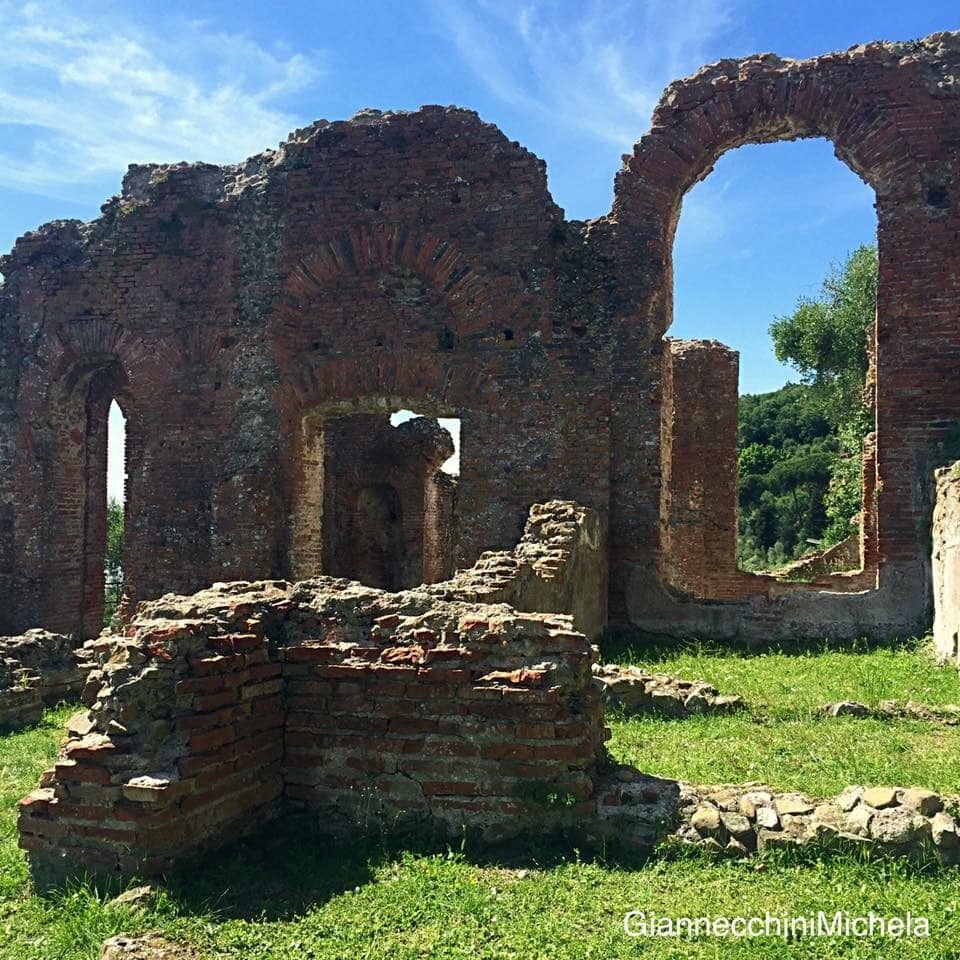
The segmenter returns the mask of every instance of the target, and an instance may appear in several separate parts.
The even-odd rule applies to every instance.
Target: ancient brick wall
[[[16,637],[0,637],[0,729],[15,729],[40,721],[44,706],[52,706],[66,700],[76,700],[84,687],[90,662],[84,651],[77,649],[71,637],[36,629]]]
[[[454,451],[451,435],[431,418],[417,417],[393,427],[387,414],[358,413],[325,418],[322,429],[323,505],[316,518],[321,522],[322,562],[308,573],[343,577],[388,590],[398,590],[430,580],[445,580],[453,571],[455,543],[439,526],[442,522],[447,530],[453,530],[452,491],[447,495],[450,504],[440,504],[441,488],[434,477]]]
[[[812,636],[825,627],[834,635],[889,634],[924,629],[927,617],[920,598],[931,595],[926,543],[932,470],[942,456],[943,441],[959,419],[960,386],[939,374],[960,360],[960,272],[949,267],[951,237],[960,227],[957,175],[950,158],[960,137],[956,67],[960,57],[960,39],[954,33],[905,44],[875,43],[809,60],[793,61],[768,55],[719,62],[669,87],[654,114],[652,131],[640,140],[617,177],[612,222],[596,227],[607,232],[623,309],[617,312],[614,381],[619,384],[611,415],[613,481],[610,511],[611,603],[625,602],[627,620],[655,632],[721,636]],[[693,184],[707,175],[720,154],[742,145],[816,136],[833,141],[837,155],[877,191],[880,266],[874,372],[877,437],[875,476],[867,478],[868,521],[877,521],[872,582],[842,585],[848,594],[822,586],[809,590],[768,583],[760,595],[722,605],[669,594],[657,576],[662,547],[659,496],[661,454],[658,413],[663,389],[662,336],[672,320],[672,242],[683,196]]]
[[[609,609],[614,620],[656,632],[770,636],[886,634],[924,629],[931,589],[926,537],[932,474],[960,416],[960,384],[944,374],[960,360],[960,271],[951,266],[960,219],[955,157],[960,137],[957,34],[900,44],[876,43],[800,62],[768,55],[721,61],[668,88],[645,134],[617,177],[612,212],[588,223],[566,222],[548,193],[543,163],[469,111],[428,106],[412,114],[362,113],[349,122],[317,123],[236,168],[195,165],[133,167],[97,221],[52,223],[19,240],[0,271],[0,588],[15,600],[3,613],[7,633],[37,625],[89,634],[97,628],[103,547],[102,426],[109,400],[118,399],[127,417],[128,501],[126,580],[133,599],[240,578],[304,576],[319,558],[316,419],[342,403],[461,417],[464,443],[457,507],[457,565],[515,543],[530,504],[553,497],[574,499],[599,511],[609,535]],[[662,443],[666,333],[672,318],[672,241],[682,198],[724,152],[744,144],[823,136],[878,195],[880,274],[873,377],[878,435],[870,507],[877,526],[863,583],[808,591],[754,581],[741,599],[723,601],[671,589],[664,577],[669,503]],[[725,529],[729,506],[713,489],[702,502],[717,505]],[[712,398],[690,410],[698,418],[714,410]]]
[[[122,371],[108,393],[120,399],[127,419],[128,509],[125,578],[133,599],[245,577],[303,575],[301,557],[320,554],[307,522],[317,491],[304,486],[305,420],[343,401],[374,401],[387,411],[401,407],[462,418],[465,444],[459,506],[459,563],[468,566],[483,549],[510,546],[518,537],[530,504],[549,495],[572,496],[603,510],[608,482],[603,339],[572,332],[557,310],[552,264],[561,254],[575,264],[582,256],[580,231],[567,226],[547,193],[543,163],[467,111],[427,108],[415,114],[371,115],[301,131],[282,147],[235,169],[194,166],[134,168],[93,226],[56,222],[22,239],[0,265],[7,281],[0,294],[0,327],[15,370],[4,382],[3,409],[13,410],[14,462],[0,477],[5,503],[15,504],[12,542],[12,623],[92,632],[98,614],[84,597],[84,574],[101,557],[99,471],[92,442],[101,414],[88,379]],[[93,502],[91,534],[85,539],[77,533],[78,497]]]
[[[426,591],[437,598],[470,600],[490,604],[504,604],[521,611],[571,614],[575,628],[594,640],[608,621],[605,601],[608,576],[605,533],[601,516],[596,512],[572,502],[551,501],[532,505],[523,535],[512,551],[485,551],[471,569],[458,571],[451,580],[429,586]]]
[[[663,530],[661,535],[664,579],[668,584],[695,596],[721,599],[742,595],[742,576],[737,568],[738,488],[738,397],[739,355],[716,341],[669,340],[665,356],[663,415],[664,482],[661,490]]]
[[[564,614],[521,613],[501,603],[484,605],[458,593],[456,584],[393,594],[326,577],[294,585],[281,582],[224,584],[190,597],[168,596],[144,605],[123,635],[91,642],[100,657],[83,694],[91,709],[73,720],[59,760],[21,804],[20,837],[37,878],[82,871],[156,874],[291,807],[316,811],[332,829],[378,822],[392,829],[405,823],[454,835],[466,828],[489,839],[579,822],[596,811],[594,779],[605,758],[600,696],[590,671],[597,652]],[[553,550],[554,569],[576,564],[580,545],[569,537],[567,551]],[[564,512],[559,504],[541,508],[540,517]],[[479,568],[469,582],[476,585],[486,574]]]

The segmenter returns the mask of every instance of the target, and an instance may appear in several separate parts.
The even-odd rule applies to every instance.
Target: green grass
[[[110,905],[109,898],[84,885],[54,896],[31,895],[23,857],[16,847],[15,802],[55,755],[67,710],[52,711],[37,729],[0,737],[0,960],[95,959],[102,939],[115,933],[157,930],[195,946],[203,957],[406,960],[410,958],[695,958],[909,958],[944,960],[960,955],[960,872],[845,857],[769,855],[740,864],[675,853],[645,863],[586,856],[547,845],[497,853],[402,850],[374,841],[332,846],[309,822],[289,818],[163,887],[155,906],[139,913]],[[827,699],[918,699],[931,703],[960,702],[956,673],[934,669],[918,649],[902,648],[847,654],[737,656],[689,648],[646,652],[645,664],[677,675],[703,678],[747,697],[757,715],[666,721],[613,719],[613,753],[653,772],[709,781],[756,779],[827,794],[850,782],[917,782],[942,790],[956,789],[960,779],[960,743],[956,729],[922,723],[821,718],[814,709]],[[825,940],[630,940],[621,929],[627,910],[654,910],[661,916],[807,914],[818,910],[901,915],[907,911],[930,918],[930,939],[890,941],[877,938]]]
[[[737,693],[746,698],[750,711],[729,716],[695,717],[667,722],[652,718],[610,718],[613,737],[609,747],[616,758],[651,773],[703,783],[730,783],[760,781],[780,789],[793,789],[824,796],[834,794],[850,783],[924,786],[938,791],[960,793],[960,728],[925,722],[826,717],[818,708],[826,702],[851,698],[874,706],[882,699],[916,700],[931,704],[960,703],[960,679],[956,670],[935,667],[922,643],[917,643],[852,652],[825,649],[818,653],[763,652],[753,656],[695,644],[645,650],[626,647],[612,651],[618,660],[684,678],[707,680],[724,693]]]

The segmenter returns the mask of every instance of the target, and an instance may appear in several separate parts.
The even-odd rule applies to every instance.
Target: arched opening
[[[108,411],[107,440],[107,473],[106,477],[107,519],[104,571],[104,625],[109,626],[117,613],[123,596],[124,578],[123,560],[126,502],[126,421],[119,404],[114,399]]]
[[[665,352],[662,517],[665,573],[675,587],[702,598],[732,598],[762,588],[769,575],[788,583],[816,582],[834,589],[863,588],[863,572],[875,521],[872,444],[875,421],[876,261],[877,224],[873,191],[832,155],[834,146],[824,139],[743,146],[721,156],[714,169],[685,195],[673,246],[673,320]],[[839,327],[848,321],[824,306],[822,284],[834,289],[845,282],[845,264],[860,247],[872,251],[872,294],[861,314],[859,337]],[[830,364],[843,346],[851,372],[841,385]],[[808,365],[796,362],[804,350]]]
[[[456,495],[459,466],[459,419],[421,416],[401,402],[384,397],[319,406],[302,417],[294,463],[295,488],[290,533],[290,571],[296,580],[321,574],[351,579],[390,591],[445,579],[452,574],[457,544]]]
[[[95,636],[103,629],[108,605],[108,580],[112,590],[123,590],[115,581],[119,574],[108,570],[109,496],[117,497],[118,485],[124,488],[125,423],[121,407],[126,403],[127,380],[121,365],[113,355],[88,357],[74,363],[51,396],[49,431],[49,455],[43,459],[44,483],[43,559],[47,572],[45,579],[44,622],[51,627],[83,638]],[[129,511],[123,493],[123,516]]]

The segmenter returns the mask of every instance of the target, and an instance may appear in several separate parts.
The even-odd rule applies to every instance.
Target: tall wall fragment
[[[739,502],[738,467],[739,354],[716,341],[669,339],[665,358],[663,417],[664,482],[662,489],[662,538],[665,582],[697,597],[720,599],[741,596],[743,576],[737,568],[738,506]]]
[[[936,471],[936,503],[933,516],[932,543],[934,608],[933,640],[936,657],[942,663],[952,663],[960,667],[960,473],[956,465]]]

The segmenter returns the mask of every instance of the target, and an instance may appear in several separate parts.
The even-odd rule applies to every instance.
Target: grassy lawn
[[[100,942],[112,933],[156,930],[194,945],[203,957],[272,958],[524,958],[823,958],[956,958],[960,953],[960,874],[956,871],[834,857],[822,861],[779,854],[740,864],[676,854],[645,863],[583,858],[547,847],[494,856],[461,851],[407,851],[372,842],[333,847],[308,823],[291,818],[161,890],[155,905],[141,912],[109,905],[109,898],[83,886],[52,897],[31,896],[15,833],[15,804],[56,752],[68,710],[51,711],[40,728],[0,737],[0,959],[97,958]],[[923,783],[944,792],[960,784],[960,743],[955,729],[914,722],[821,719],[814,710],[829,699],[911,698],[936,703],[960,701],[956,673],[932,668],[920,652],[906,648],[854,654],[729,656],[693,649],[622,655],[677,675],[710,680],[724,692],[744,693],[756,715],[658,722],[613,720],[613,753],[652,772],[708,781],[756,779],[826,794],[854,781]],[[848,938],[786,942],[776,938],[704,940],[628,939],[621,924],[628,909],[654,911],[661,916],[805,914],[818,911],[928,916],[932,935],[925,939]]]
[[[851,699],[875,706],[881,699],[914,700],[933,705],[960,704],[960,678],[956,670],[935,667],[921,643],[854,653],[826,650],[813,654],[767,652],[751,656],[692,644],[686,646],[646,650],[623,647],[606,652],[613,659],[684,678],[708,680],[723,693],[738,693],[746,698],[750,711],[726,717],[695,717],[671,721],[613,718],[611,750],[620,761],[635,764],[647,772],[704,783],[761,781],[779,789],[795,789],[822,796],[834,794],[850,783],[923,786],[945,793],[960,793],[960,728],[925,722],[826,717],[817,709],[826,702]]]

